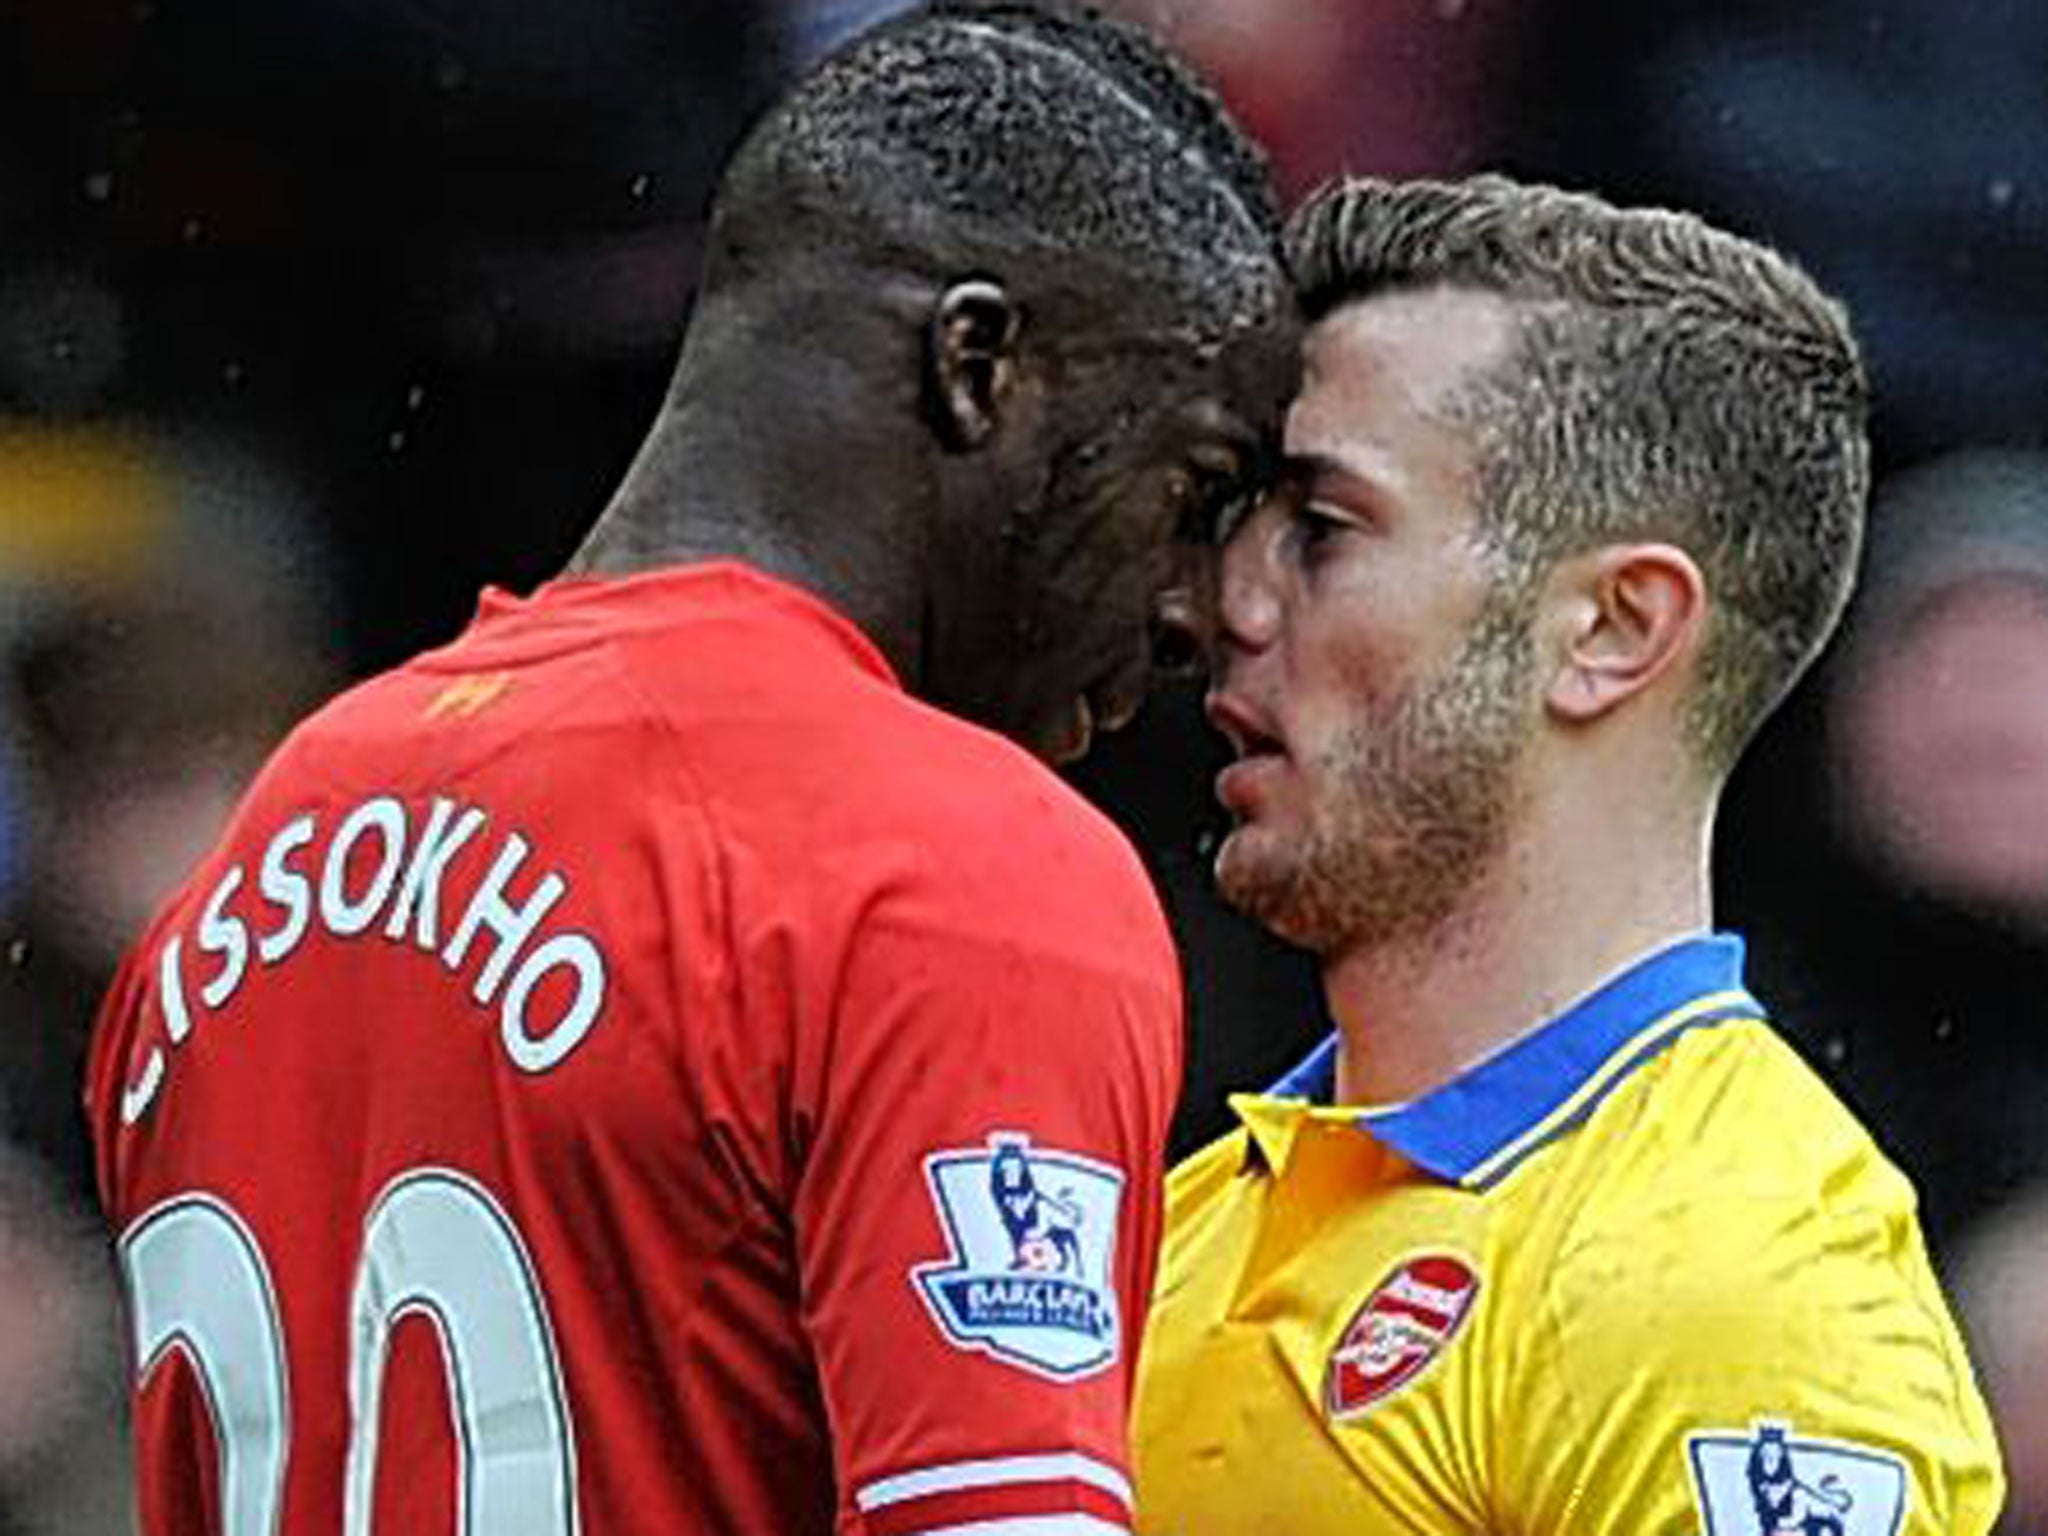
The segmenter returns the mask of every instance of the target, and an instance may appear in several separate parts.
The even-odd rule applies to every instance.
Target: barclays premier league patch
[[[1903,1524],[1909,1498],[1905,1463],[1894,1454],[1848,1442],[1796,1437],[1785,1422],[1761,1420],[1748,1435],[1733,1431],[1693,1434],[1687,1440],[1697,1502],[1705,1522],[1703,1536],[1895,1536]]]
[[[1056,1380],[1073,1381],[1103,1370],[1119,1357],[1119,1320],[1111,1267],[1124,1181],[1122,1170],[1072,1153],[1037,1148],[1021,1133],[996,1133],[984,1148],[942,1151],[925,1158],[926,1179],[951,1251],[947,1260],[916,1266],[911,1277],[948,1342]]]

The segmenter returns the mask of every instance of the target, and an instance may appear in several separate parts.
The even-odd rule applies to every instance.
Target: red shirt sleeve
[[[892,1536],[994,1519],[1037,1518],[1044,1533],[1126,1531],[1130,1520],[1125,1424],[1159,1235],[1164,1141],[1180,1072],[1181,1004],[1177,965],[1157,903],[1128,849],[1088,814],[999,847],[963,847],[893,874],[865,906],[845,949],[830,1028],[798,1089],[795,1223],[805,1311],[831,1423],[844,1532]]]

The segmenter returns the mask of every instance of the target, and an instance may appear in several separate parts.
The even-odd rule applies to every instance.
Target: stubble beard
[[[1218,853],[1215,876],[1224,899],[1282,939],[1323,957],[1411,940],[1445,924],[1504,848],[1516,787],[1516,772],[1530,729],[1531,636],[1523,608],[1501,596],[1482,611],[1456,656],[1439,672],[1364,710],[1348,730],[1306,764],[1304,778],[1313,787],[1306,835],[1290,842],[1255,823],[1233,832]]]

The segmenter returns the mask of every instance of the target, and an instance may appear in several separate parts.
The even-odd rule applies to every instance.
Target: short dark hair
[[[1683,547],[1701,564],[1714,605],[1687,723],[1703,762],[1722,773],[1835,628],[1853,580],[1868,490],[1867,381],[1845,312],[1785,257],[1677,211],[1618,208],[1591,196],[1485,176],[1455,183],[1352,180],[1325,187],[1296,213],[1286,234],[1289,259],[1308,320],[1375,293],[1442,285],[1497,294],[1518,310],[1513,353],[1459,403],[1458,418],[1477,435],[1485,531],[1533,577],[1558,559],[1609,541],[1655,537]]]
[[[1012,278],[1022,272],[1079,284],[1095,273],[1150,289],[1200,338],[1217,338],[1270,312],[1275,298],[1280,230],[1263,161],[1193,74],[1144,32],[1063,0],[938,0],[855,39],[816,68],[770,113],[737,153],[716,201],[706,293],[793,241],[878,249],[905,263]]]

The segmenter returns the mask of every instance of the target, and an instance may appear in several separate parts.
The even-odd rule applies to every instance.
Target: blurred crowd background
[[[85,1029],[120,947],[209,836],[252,767],[295,715],[342,684],[455,632],[486,582],[526,589],[556,570],[605,499],[657,405],[690,299],[705,194],[728,147],[789,70],[892,8],[888,0],[0,0],[0,1534],[124,1532],[119,1334],[76,1094]],[[1789,250],[1851,304],[1878,378],[1878,491],[1863,589],[1844,640],[1754,751],[1726,810],[1717,883],[1723,921],[1749,934],[1754,986],[1916,1182],[1939,1264],[1957,1289],[2005,1435],[2015,1492],[2005,1536],[2048,1536],[2048,6],[2012,0],[1122,0],[1198,62],[1267,147],[1290,197],[1335,171],[1451,175],[1488,167],[1696,211]],[[1223,1093],[1271,1079],[1325,1028],[1308,969],[1219,908],[1205,887],[1217,753],[1188,690],[1166,696],[1077,775],[1144,847],[1187,947],[1194,1025],[1181,1150],[1224,1124]]]

